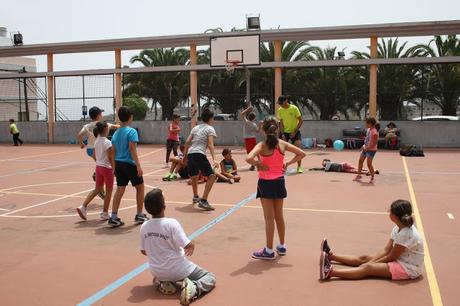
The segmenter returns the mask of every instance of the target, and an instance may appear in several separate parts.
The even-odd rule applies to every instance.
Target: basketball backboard
[[[210,41],[211,57],[211,67],[225,67],[230,63],[234,63],[238,66],[245,66],[260,65],[260,35],[249,35],[241,36],[234,35],[236,36],[215,37],[211,37]]]

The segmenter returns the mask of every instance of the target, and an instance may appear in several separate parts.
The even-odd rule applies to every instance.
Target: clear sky
[[[215,0],[181,1],[129,0],[77,0],[73,1],[61,0],[0,0],[0,26],[5,26],[10,31],[22,31],[25,44],[135,37],[177,34],[201,33],[210,28],[221,27],[227,31],[234,26],[245,27],[245,13],[260,13],[262,29],[348,25],[380,23],[449,20],[460,19],[460,0],[397,0],[375,1],[351,0],[347,1],[331,0],[326,1],[286,0],[281,1],[241,0],[221,1]],[[55,70],[67,70],[93,68],[108,68],[114,66],[113,53],[100,53],[89,55],[57,55],[55,61]],[[364,50],[368,43],[364,39],[343,41],[310,42],[322,46],[330,45],[345,48],[349,51],[355,49]],[[37,57],[39,71],[44,70],[47,65],[43,57]],[[123,64],[127,64],[134,52],[123,52]],[[411,43],[428,41],[429,38],[410,39]]]

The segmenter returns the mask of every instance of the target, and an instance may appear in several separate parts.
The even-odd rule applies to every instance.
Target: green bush
[[[136,121],[140,121],[145,119],[147,112],[149,108],[146,102],[140,97],[136,94],[132,94],[129,96],[124,98],[123,101],[123,105],[130,107],[130,108],[133,113],[135,122]]]

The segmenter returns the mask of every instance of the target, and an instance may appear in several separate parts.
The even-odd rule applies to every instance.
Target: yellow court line
[[[284,207],[284,211],[300,211],[307,212],[330,213],[337,213],[360,214],[383,215],[387,215],[387,212],[369,211],[340,210],[324,209],[302,208],[296,208]],[[42,193],[15,191],[10,192],[2,192],[5,194],[28,195],[46,196],[55,197],[78,198],[86,198],[86,196],[80,196],[75,194],[67,195],[60,194]],[[213,206],[228,207],[233,207],[235,204],[212,203]],[[191,204],[190,202],[180,201],[168,201],[167,199],[166,203],[177,204]],[[261,206],[251,205],[246,205],[242,207],[244,208],[261,209]],[[127,198],[123,198],[122,201],[136,201],[136,199]]]
[[[402,160],[403,164],[410,196],[415,217],[418,230],[422,238],[424,243],[425,257],[425,268],[428,280],[433,306],[442,306],[443,304],[437,280],[432,261],[430,254],[428,245],[423,226],[422,221],[415,194],[411,178],[406,160],[403,155]]]

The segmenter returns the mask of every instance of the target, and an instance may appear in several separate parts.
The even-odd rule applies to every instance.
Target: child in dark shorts
[[[188,172],[188,168],[183,162],[184,157],[185,145],[181,144],[180,147],[180,152],[177,156],[173,157],[170,157],[171,165],[169,173],[164,176],[166,177],[163,177],[163,181],[172,181],[177,180],[179,175],[182,179],[187,179],[190,177]]]
[[[214,147],[214,139],[216,135],[215,129],[212,125],[214,118],[214,114],[210,109],[205,109],[201,116],[203,123],[194,127],[191,131],[186,141],[184,157],[184,164],[187,165],[192,184],[193,197],[192,202],[194,204],[198,203],[198,207],[204,210],[214,210],[214,207],[209,204],[208,199],[209,194],[216,179],[213,168],[217,168],[218,164],[216,161]],[[198,175],[201,170],[202,175],[208,177],[203,194],[201,198],[198,195]],[[213,166],[210,164],[206,156],[206,151],[208,148],[210,152]]]
[[[269,117],[264,120],[262,127],[266,135],[266,140],[257,144],[255,148],[250,152],[246,160],[248,163],[257,167],[259,171],[259,179],[257,189],[257,198],[260,198],[264,213],[266,237],[266,246],[261,250],[253,253],[252,257],[257,259],[270,260],[275,259],[275,253],[273,249],[273,241],[276,222],[280,242],[276,249],[277,253],[281,256],[286,255],[287,250],[285,243],[285,226],[283,214],[283,202],[287,195],[284,176],[285,169],[290,165],[296,163],[307,155],[302,150],[291,144],[285,141],[278,139],[279,129],[278,120],[273,117]],[[288,162],[284,163],[284,154],[286,151],[296,154]]]
[[[238,170],[236,164],[235,160],[232,158],[232,154],[230,149],[228,148],[224,148],[222,152],[224,159],[220,162],[220,166],[219,173],[215,172],[218,178],[218,182],[224,182],[232,184],[235,182],[239,182],[241,178],[238,174],[237,171]]]
[[[124,225],[124,223],[118,216],[118,210],[127,185],[129,181],[136,190],[137,213],[134,219],[135,223],[140,224],[148,220],[147,216],[143,212],[144,187],[143,174],[137,152],[137,144],[139,141],[138,133],[135,129],[129,126],[133,120],[133,115],[130,109],[123,105],[118,111],[118,117],[121,122],[120,128],[116,130],[112,138],[113,151],[115,163],[115,172],[117,187],[113,200],[113,207],[111,216],[108,222],[109,225],[116,227]]]

